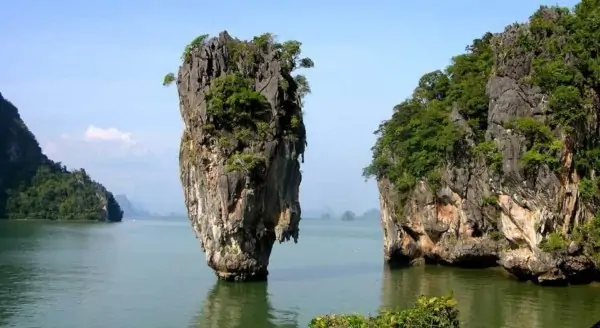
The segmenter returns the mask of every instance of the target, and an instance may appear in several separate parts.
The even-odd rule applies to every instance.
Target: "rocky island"
[[[12,219],[23,220],[28,219],[104,221],[117,222],[122,220],[122,212],[112,193],[99,183],[92,180],[83,169],[70,171],[63,165],[48,158],[42,151],[35,137],[22,120],[16,107],[0,94],[0,219]]]
[[[412,96],[395,107],[392,118],[380,125],[371,165],[365,169],[365,176],[376,178],[379,187],[386,261],[406,264],[427,262],[474,267],[501,266],[518,278],[544,284],[588,283],[599,279],[600,255],[600,196],[598,183],[600,168],[600,38],[598,1],[584,0],[572,10],[560,7],[542,7],[524,24],[512,24],[499,34],[487,33],[467,47],[466,53],[455,57],[448,68],[425,74],[420,80]]]
[[[233,38],[225,31],[213,38],[203,35],[195,39],[185,48],[177,75],[170,73],[165,76],[163,86],[176,82],[184,128],[180,146],[180,176],[189,218],[206,256],[206,261],[220,279],[232,281],[265,280],[271,251],[275,241],[282,242],[292,239],[297,243],[301,210],[298,196],[301,179],[300,164],[306,145],[306,130],[303,122],[302,99],[311,90],[304,75],[292,75],[297,68],[309,68],[313,66],[312,59],[300,57],[302,44],[297,41],[277,42],[272,34],[265,34],[246,41]]]

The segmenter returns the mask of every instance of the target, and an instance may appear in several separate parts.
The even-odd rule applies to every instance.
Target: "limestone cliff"
[[[311,91],[303,75],[291,75],[296,68],[313,66],[311,59],[299,57],[301,44],[296,41],[276,42],[269,33],[247,41],[235,40],[227,32],[223,32],[209,40],[205,34],[196,39],[185,49],[177,76],[168,73],[164,84],[176,81],[184,127],[180,148],[180,176],[189,217],[196,236],[200,239],[208,264],[220,279],[238,281],[267,279],[270,254],[275,241],[283,242],[292,239],[297,243],[301,211],[298,194],[301,180],[300,163],[306,144],[306,134],[302,116],[301,103],[303,95]]]
[[[122,211],[111,193],[100,184],[92,180],[83,169],[72,171],[67,170],[64,166],[51,160],[44,155],[35,137],[24,123],[19,114],[17,108],[0,94],[0,219],[28,219],[75,220],[122,221]]]
[[[527,24],[513,24],[500,33],[475,40],[466,54],[455,57],[452,64],[445,72],[437,71],[423,76],[412,98],[397,106],[393,117],[378,129],[380,137],[374,149],[374,162],[364,173],[377,177],[380,192],[385,258],[389,261],[407,263],[422,261],[464,266],[502,266],[518,278],[544,284],[585,283],[599,279],[600,251],[600,227],[598,181],[600,145],[600,65],[598,31],[593,22],[598,20],[597,1],[583,1],[572,12],[565,8],[543,7],[533,15]]]

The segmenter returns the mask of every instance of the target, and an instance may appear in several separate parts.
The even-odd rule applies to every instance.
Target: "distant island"
[[[353,221],[379,221],[381,216],[381,212],[377,209],[373,208],[366,211],[362,214],[357,216],[355,212],[348,210],[344,211],[341,215],[338,214],[329,207],[326,207],[320,210],[311,209],[302,212],[302,218],[312,220],[339,220],[348,222]]]
[[[379,221],[381,214],[379,210],[375,209],[371,209],[361,214],[363,215],[357,216],[354,212],[350,211],[346,211],[341,215],[340,220],[343,221]]]
[[[350,211],[345,211],[340,218],[341,221],[355,221],[356,219],[356,215],[354,212]]]
[[[132,204],[132,203],[125,194],[118,194],[114,196],[116,200],[119,204],[123,211],[124,217],[128,218],[149,217],[153,215],[144,209],[136,205]]]
[[[122,220],[123,212],[111,192],[107,191],[103,185],[91,179],[84,169],[70,171],[59,162],[55,162],[48,158],[42,151],[37,140],[21,118],[17,108],[0,94],[0,219],[21,220],[27,219],[104,221],[117,222]]]
[[[187,220],[187,213],[181,212],[180,213],[176,212],[163,213],[151,212],[147,210],[142,206],[133,202],[129,199],[127,195],[123,194],[118,194],[114,196],[116,200],[119,204],[123,211],[124,218],[129,219],[159,220],[168,220],[172,219]]]

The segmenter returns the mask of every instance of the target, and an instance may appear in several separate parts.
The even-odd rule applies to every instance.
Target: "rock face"
[[[234,39],[226,31],[207,41],[205,35],[196,40],[187,48],[176,79],[184,128],[180,149],[180,176],[189,217],[194,231],[205,252],[207,262],[220,279],[233,281],[266,280],[270,254],[275,241],[298,240],[300,215],[299,188],[301,177],[299,158],[303,155],[306,144],[304,125],[302,121],[301,96],[309,90],[302,77],[292,77],[290,72],[299,66],[312,66],[310,59],[298,59],[300,43],[294,42],[276,43],[268,33],[249,42]]]
[[[502,33],[485,37],[473,45],[489,42],[488,53],[480,55],[489,57],[491,65],[485,87],[484,123],[474,127],[469,120],[474,114],[469,115],[460,99],[450,99],[449,123],[460,128],[461,136],[442,164],[437,166],[440,178],[435,185],[426,179],[419,179],[407,190],[399,190],[390,169],[377,172],[384,237],[384,252],[386,261],[405,263],[430,262],[472,267],[501,266],[518,278],[544,284],[586,283],[599,279],[600,251],[600,220],[596,215],[598,210],[597,167],[593,167],[597,159],[600,119],[600,89],[597,81],[587,80],[590,73],[581,59],[586,56],[570,45],[586,42],[588,15],[583,14],[590,2],[584,1],[577,7],[579,19],[564,8],[542,8],[533,16],[529,24],[512,24]],[[580,80],[550,75],[556,72],[569,73],[580,71]],[[386,148],[389,163],[397,162],[394,151]],[[455,60],[454,68],[465,62],[459,61],[474,55],[478,50]],[[378,144],[383,144],[390,135],[383,134]],[[381,145],[379,154],[385,153]]]
[[[60,220],[91,220],[115,222],[122,220],[122,211],[111,193],[100,184],[92,180],[83,169],[72,171],[67,170],[64,166],[51,160],[44,155],[35,137],[27,127],[21,118],[16,107],[0,94],[0,219],[37,219]]]

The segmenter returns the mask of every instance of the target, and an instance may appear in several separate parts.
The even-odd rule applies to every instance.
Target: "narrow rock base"
[[[214,271],[219,280],[231,282],[248,282],[263,281],[267,281],[268,274],[268,270],[262,270],[255,272],[224,272]]]

